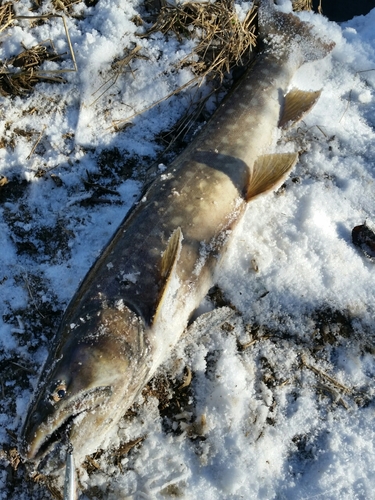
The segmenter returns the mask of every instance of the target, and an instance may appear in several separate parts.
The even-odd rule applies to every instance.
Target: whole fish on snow
[[[249,202],[257,196],[278,186],[296,162],[298,154],[268,154],[276,128],[296,121],[313,106],[320,93],[292,90],[285,95],[294,73],[304,62],[324,57],[333,47],[312,35],[310,26],[302,22],[295,15],[280,13],[265,0],[259,6],[259,29],[263,47],[255,62],[214,115],[202,132],[151,186],[144,197],[122,223],[111,241],[85,278],[66,311],[56,338],[56,343],[46,362],[35,397],[29,409],[22,432],[22,445],[27,459],[39,461],[51,451],[66,431],[79,460],[99,447],[108,433],[118,422],[179,339],[192,314],[214,282],[221,258],[229,242],[233,229],[244,214]]]

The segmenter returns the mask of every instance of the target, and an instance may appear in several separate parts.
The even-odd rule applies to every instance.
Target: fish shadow
[[[240,195],[243,196],[249,179],[249,166],[242,160],[233,156],[223,154],[210,151],[199,150],[193,154],[193,158],[196,162],[201,163],[213,169],[221,172],[230,178]]]

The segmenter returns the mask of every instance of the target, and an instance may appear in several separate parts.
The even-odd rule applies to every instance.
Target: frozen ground
[[[224,262],[217,290],[210,296],[217,308],[193,323],[171,357],[123,421],[105,451],[79,472],[83,498],[134,499],[174,498],[233,499],[374,499],[375,482],[374,379],[374,265],[351,241],[351,228],[365,222],[375,228],[375,10],[340,26],[314,14],[300,15],[335,40],[336,47],[327,59],[302,67],[292,83],[303,89],[324,89],[317,105],[300,126],[287,134],[277,147],[288,150],[292,140],[303,154],[291,177],[279,191],[252,203]],[[187,69],[176,71],[173,66],[192,46],[155,33],[150,39],[135,37],[144,31],[136,16],[145,16],[140,0],[101,0],[93,7],[77,4],[67,23],[79,71],[64,74],[67,84],[40,83],[29,97],[1,98],[0,149],[0,172],[9,182],[0,188],[0,238],[1,244],[0,299],[0,446],[1,452],[0,499],[50,499],[46,485],[26,479],[22,463],[15,472],[8,460],[44,359],[62,313],[84,275],[141,191],[143,181],[150,176],[145,169],[156,161],[164,146],[160,135],[170,128],[189,105],[196,92],[194,88],[130,120],[131,115],[148,107],[193,77]],[[45,67],[53,70],[73,67],[61,17],[35,26],[22,19],[0,36],[2,61],[20,52],[22,41],[28,48],[50,37],[59,53],[69,52],[57,62],[47,62]],[[102,84],[117,73],[110,65],[140,44],[140,55],[121,71],[113,86],[100,98]],[[18,14],[29,15],[29,1],[14,3]],[[51,11],[49,1],[37,13]]]

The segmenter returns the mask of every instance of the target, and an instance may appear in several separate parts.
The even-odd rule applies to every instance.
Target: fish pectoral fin
[[[249,201],[260,195],[273,189],[279,186],[296,163],[298,159],[298,153],[282,153],[278,154],[260,155],[254,163],[252,170],[249,176],[249,180],[245,200]]]
[[[168,242],[166,249],[162,255],[160,269],[160,287],[156,303],[155,304],[155,312],[152,319],[152,324],[154,324],[160,313],[172,275],[177,263],[181,251],[183,235],[180,227],[178,227],[172,234]]]
[[[283,108],[279,122],[279,127],[285,129],[293,125],[302,119],[311,109],[314,106],[321,94],[321,90],[317,91],[304,91],[297,89],[293,89],[285,95]]]

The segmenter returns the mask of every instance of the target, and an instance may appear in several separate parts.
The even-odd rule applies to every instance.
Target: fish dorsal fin
[[[320,96],[322,90],[316,91],[304,91],[297,89],[293,89],[285,95],[283,108],[279,122],[279,127],[284,129],[288,128],[303,118],[312,108]]]
[[[245,200],[248,201],[279,186],[296,163],[298,159],[298,153],[281,153],[279,154],[271,154],[259,156],[254,163],[249,179]]]
[[[154,314],[152,320],[152,324],[154,324],[160,313],[172,275],[177,263],[181,251],[183,235],[180,227],[178,227],[172,234],[168,242],[166,249],[162,255],[160,267],[160,283],[161,283]]]

